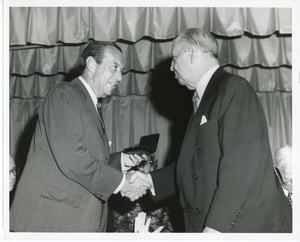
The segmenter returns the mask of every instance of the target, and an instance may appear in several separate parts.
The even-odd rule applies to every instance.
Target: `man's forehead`
[[[183,47],[183,43],[177,39],[176,38],[173,42],[172,47],[172,54],[173,52],[176,53],[181,52],[181,51]]]
[[[107,54],[114,56],[122,56],[122,53],[117,49],[113,47],[109,46],[107,47],[106,47],[104,51],[104,55],[109,55]]]
[[[171,51],[173,55],[176,55],[179,51],[179,46],[178,45],[174,45],[173,43],[172,48],[172,50]]]
[[[106,48],[104,52],[104,56],[108,58],[108,59],[123,65],[123,57],[122,53],[118,50],[114,48],[110,47],[108,48]]]

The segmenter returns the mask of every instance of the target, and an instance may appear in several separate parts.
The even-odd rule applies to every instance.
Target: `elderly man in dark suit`
[[[118,153],[110,155],[109,144],[101,112],[97,99],[111,95],[112,91],[122,80],[123,60],[121,49],[115,44],[107,42],[94,41],[85,48],[81,56],[80,63],[83,70],[82,74],[71,82],[59,84],[51,92],[40,107],[38,120],[25,167],[16,190],[15,198],[10,211],[10,230],[18,232],[86,232],[105,231],[107,222],[107,200],[112,193],[136,189],[137,197],[145,193],[146,187],[141,183],[129,186],[130,173],[121,173],[129,167],[136,165],[143,159],[139,156],[130,156],[122,153]]]
[[[173,60],[171,66],[179,83],[196,92],[199,105],[189,124],[183,141],[179,158],[175,166],[171,166],[151,172],[151,176],[136,172],[132,177],[132,182],[141,178],[153,183],[156,199],[162,199],[178,191],[181,205],[184,211],[185,224],[187,232],[292,232],[292,219],[288,204],[278,180],[273,170],[273,165],[268,136],[268,129],[264,113],[260,101],[248,82],[241,77],[228,73],[219,66],[218,59],[218,43],[210,33],[202,29],[192,28],[179,35],[173,42],[172,51]],[[127,193],[128,198],[133,194]]]

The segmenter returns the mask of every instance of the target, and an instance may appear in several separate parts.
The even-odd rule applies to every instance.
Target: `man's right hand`
[[[151,189],[152,185],[151,184],[147,178],[147,174],[142,173],[137,171],[137,172],[132,171],[127,173],[126,172],[125,183],[120,191],[122,196],[126,196],[127,197],[132,201],[134,201],[146,194],[147,189]]]

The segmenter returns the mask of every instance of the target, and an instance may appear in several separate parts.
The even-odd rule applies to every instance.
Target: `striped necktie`
[[[101,103],[98,101],[96,105],[98,114],[99,114],[101,124],[103,133],[105,133],[105,126],[103,118],[102,113]]]

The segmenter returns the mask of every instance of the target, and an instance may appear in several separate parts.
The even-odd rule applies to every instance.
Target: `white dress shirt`
[[[78,79],[80,80],[87,90],[92,99],[93,102],[96,110],[97,112],[97,106],[98,100],[95,94],[91,88],[81,76],[79,76]]]
[[[195,113],[199,105],[203,96],[205,90],[212,76],[215,72],[220,66],[221,65],[217,64],[204,74],[200,80],[199,81],[197,85],[196,90],[194,96],[196,95],[197,99],[194,100],[195,96],[193,99],[194,105],[194,111]]]

